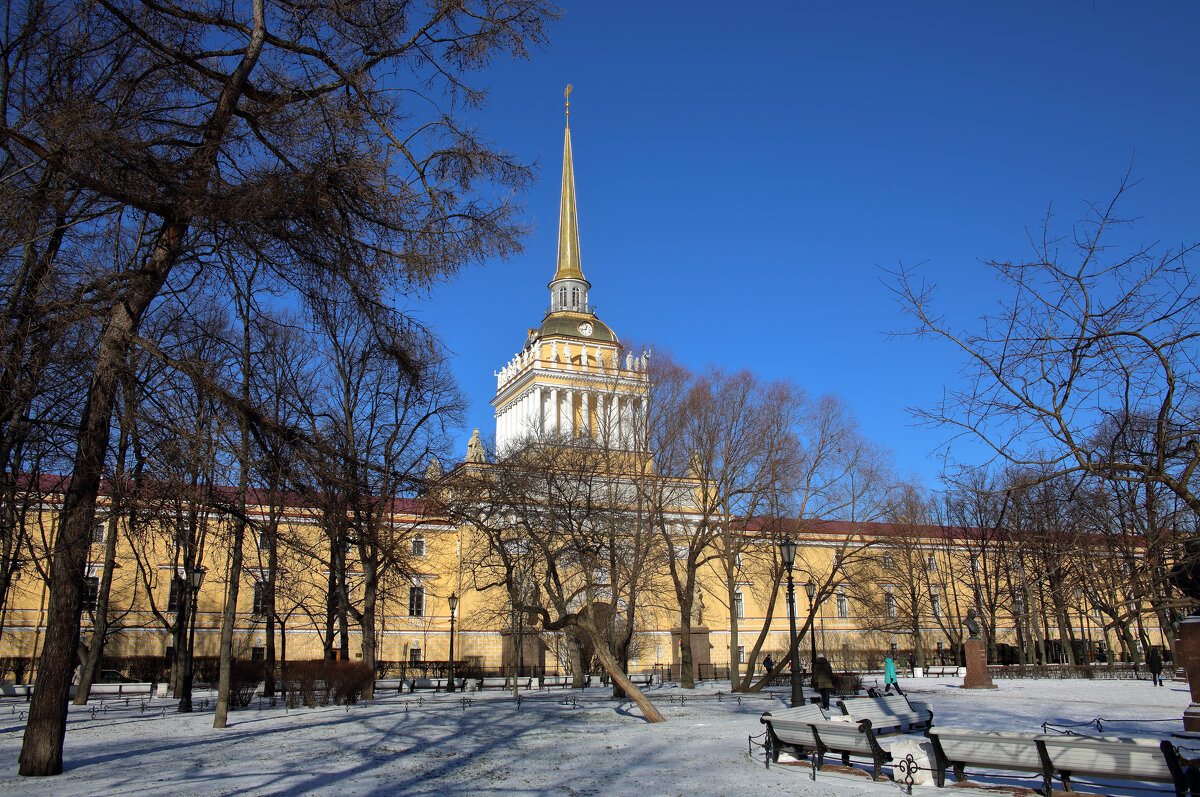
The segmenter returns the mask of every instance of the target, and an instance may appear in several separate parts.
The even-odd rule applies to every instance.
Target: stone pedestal
[[[964,642],[964,651],[966,663],[966,673],[964,677],[963,688],[972,689],[985,689],[996,688],[988,673],[987,666],[987,646],[983,639],[969,639]]]
[[[1200,731],[1200,654],[1200,617],[1191,616],[1180,623],[1180,645],[1176,648],[1189,683],[1191,698],[1191,703],[1184,713],[1183,720],[1186,731]]]

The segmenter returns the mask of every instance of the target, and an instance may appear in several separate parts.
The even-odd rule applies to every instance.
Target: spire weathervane
[[[573,88],[572,84],[568,84],[564,92],[567,125],[569,126],[570,102],[569,97]]]

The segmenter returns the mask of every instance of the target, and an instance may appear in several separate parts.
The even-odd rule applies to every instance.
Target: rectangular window
[[[426,547],[424,537],[414,537],[411,542],[411,555],[415,557],[424,557],[426,554]]]
[[[261,661],[265,660],[265,648],[260,646],[251,648],[251,661]]]
[[[940,594],[935,591],[930,594],[931,612],[934,618],[941,618],[941,605]]]
[[[938,571],[938,565],[935,554],[930,553],[927,558],[927,568],[928,572],[934,573]]]
[[[837,607],[838,617],[844,619],[849,617],[849,599],[841,587],[839,589],[837,596]]]
[[[252,614],[259,617],[267,615],[266,586],[265,582],[256,581],[253,586],[253,591]]]
[[[182,586],[182,579],[177,576],[173,576],[170,581],[168,600],[166,612],[176,612],[180,611],[181,590]]]
[[[268,533],[262,530],[257,536],[257,544],[259,549],[264,551],[269,550],[270,542]]]
[[[894,594],[889,590],[886,596],[886,613],[888,618],[895,618],[897,615],[897,606]]]
[[[884,554],[882,561],[882,566],[884,570],[893,570],[895,567],[895,562],[894,557],[890,554]]]
[[[412,586],[409,591],[409,616],[414,617],[423,617],[425,605],[425,591],[423,586]],[[417,661],[421,660],[418,657]]]
[[[608,569],[604,567],[594,567],[592,577],[594,587],[607,585],[610,583],[610,579]]]
[[[99,545],[105,542],[107,526],[105,522],[99,522],[93,525],[91,540],[91,544]]]
[[[972,555],[970,558],[970,568],[972,573],[980,573],[980,564],[978,555]]]
[[[409,651],[409,662],[412,664],[416,664],[422,662],[422,652],[420,648],[411,648]]]
[[[84,586],[82,598],[84,609],[93,610],[96,608],[98,597],[99,577],[89,576],[84,579]]]
[[[743,594],[740,590],[734,593],[734,616],[739,619],[744,619],[744,603]]]

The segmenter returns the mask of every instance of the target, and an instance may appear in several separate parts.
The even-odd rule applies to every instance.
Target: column
[[[556,388],[550,388],[549,406],[547,409],[547,417],[549,421],[549,428],[546,430],[549,435],[557,435],[559,428],[559,419],[560,415],[559,406],[559,390]]]
[[[537,435],[540,438],[544,437],[546,432],[545,427],[545,419],[544,392],[542,386],[535,387],[536,405],[534,422]]]
[[[590,394],[586,391],[580,393],[581,411],[580,416],[581,432],[581,436],[587,437],[591,437],[590,410]]]
[[[572,437],[574,432],[574,391],[568,389],[563,391],[563,420],[560,424],[560,431],[564,437]]]

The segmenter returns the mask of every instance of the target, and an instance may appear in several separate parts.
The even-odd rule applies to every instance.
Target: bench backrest
[[[1014,732],[992,731],[943,727],[929,729],[926,733],[930,738],[936,738],[949,761],[971,764],[978,766],[1038,772],[1042,770],[1040,757],[1036,745],[1039,734]]]
[[[1173,782],[1172,775],[1158,741],[1128,738],[1106,737],[1090,737],[1063,735],[1039,735],[1038,739],[1043,742],[1051,762],[1056,770],[1065,771],[1073,775],[1099,777],[1110,776],[1162,782]]]
[[[874,752],[868,736],[859,729],[858,723],[831,720],[822,722],[810,723],[810,728],[814,728],[822,743],[831,750],[873,756]]]
[[[867,719],[871,720],[872,726],[881,729],[892,727],[898,724],[908,724],[926,721],[932,716],[927,709],[923,710],[912,706],[904,696],[888,696],[877,698],[856,698],[837,702],[843,712],[856,720]]]
[[[817,745],[811,726],[812,722],[827,722],[826,717],[819,705],[806,705],[793,708],[781,709],[765,713],[760,717],[760,721],[768,725],[777,737],[787,743],[815,749]]]

